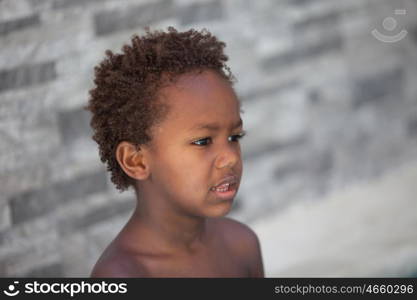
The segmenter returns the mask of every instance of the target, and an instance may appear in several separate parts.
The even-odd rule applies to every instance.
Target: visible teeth
[[[222,188],[217,188],[216,190],[220,192],[224,192],[228,191],[230,184],[228,183],[225,184],[224,185],[223,183]]]
[[[212,187],[211,189],[212,191],[225,192],[229,190],[231,183],[227,183],[223,184],[216,188],[217,187]]]

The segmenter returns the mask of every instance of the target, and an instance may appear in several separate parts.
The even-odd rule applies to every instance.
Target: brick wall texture
[[[230,66],[238,81],[235,88],[242,102],[244,127],[249,132],[242,142],[244,157],[244,176],[236,203],[230,216],[250,224],[272,211],[280,210],[282,214],[294,203],[308,199],[318,202],[328,193],[359,181],[368,180],[389,172],[395,167],[417,159],[417,0],[281,0],[275,1],[221,0],[156,0],[0,0],[0,276],[87,276],[102,250],[127,220],[134,206],[134,192],[117,193],[99,159],[96,144],[92,141],[88,114],[80,108],[86,103],[93,78],[93,67],[103,58],[106,48],[118,52],[134,33],[141,34],[147,24],[153,29],[165,29],[171,25],[181,30],[206,28],[227,44],[226,53],[230,59]],[[375,29],[389,37],[396,37],[403,28],[408,34],[396,42],[381,41],[371,33]],[[406,14],[396,13],[398,9],[406,10]]]

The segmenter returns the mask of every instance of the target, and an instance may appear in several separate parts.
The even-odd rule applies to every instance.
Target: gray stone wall
[[[100,253],[125,223],[134,206],[133,192],[118,193],[110,182],[109,177],[99,159],[96,145],[90,138],[89,115],[80,108],[87,103],[88,91],[92,86],[93,67],[103,58],[105,49],[119,50],[134,33],[142,34],[145,24],[154,29],[164,29],[171,25],[180,30],[206,28],[227,43],[226,53],[230,58],[230,66],[238,80],[236,90],[243,104],[243,119],[248,135],[242,142],[244,154],[244,178],[231,217],[250,224],[273,212],[285,213],[289,207],[300,201],[319,201],[328,193],[360,181],[370,180],[417,159],[417,2],[413,0],[347,0],[214,1],[86,0],[0,0],[0,276],[87,276]],[[392,43],[378,39],[371,33],[376,29],[390,38],[407,29],[406,37]],[[396,14],[396,9],[405,10],[405,14]]]

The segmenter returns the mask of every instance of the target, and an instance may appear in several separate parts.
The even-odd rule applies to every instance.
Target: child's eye
[[[209,137],[201,139],[200,139],[196,141],[195,141],[191,144],[194,144],[198,146],[205,146],[209,144],[210,142],[211,144],[211,138]]]
[[[212,143],[212,138],[210,137],[206,137],[192,142],[192,144],[199,146],[206,146]],[[246,135],[246,132],[243,132],[236,135],[233,135],[229,137],[229,141],[235,142],[239,142],[237,141],[242,138]]]
[[[230,137],[231,141],[239,142],[237,141],[242,138],[246,135],[246,132],[243,132],[236,135],[233,135]]]

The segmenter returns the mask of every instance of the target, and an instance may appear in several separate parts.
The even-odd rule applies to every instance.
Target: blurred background
[[[118,52],[134,33],[144,33],[144,26],[165,30],[169,25],[181,30],[206,28],[228,45],[225,50],[230,59],[229,65],[238,80],[235,89],[242,102],[244,127],[249,132],[242,142],[244,157],[243,180],[233,209],[229,216],[247,224],[258,234],[261,244],[266,275],[272,277],[322,276],[371,277],[417,276],[417,0],[283,0],[271,1],[229,0],[158,0],[0,0],[0,277],[34,276],[59,277],[88,276],[98,257],[128,219],[134,206],[133,190],[120,194],[111,182],[92,139],[88,113],[82,110],[88,99],[88,91],[93,85],[93,67],[103,58],[106,48]]]

